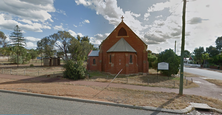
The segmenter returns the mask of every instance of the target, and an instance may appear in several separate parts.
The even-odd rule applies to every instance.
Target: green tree
[[[95,47],[93,47],[93,50],[99,50],[99,48]]]
[[[81,60],[77,61],[70,60],[66,61],[64,66],[65,70],[63,74],[65,78],[74,79],[74,80],[83,79],[85,78],[86,70],[87,69],[83,66],[83,62]]]
[[[63,59],[63,60],[67,60],[68,59],[68,55],[67,54],[69,53],[69,49],[68,48],[70,44],[71,39],[75,39],[69,32],[63,31],[58,31],[58,32],[48,37],[49,38],[51,43],[54,44],[57,49],[61,52],[62,52],[62,54],[66,57],[64,58]]]
[[[37,58],[38,54],[37,50],[31,49],[29,50],[29,54],[32,60],[36,58]]]
[[[47,37],[42,38],[44,39],[40,39],[42,40],[37,42],[37,47],[38,45],[37,49],[41,50],[44,54],[45,57],[52,57],[55,51],[53,47],[54,46],[54,42],[51,42],[49,38]]]
[[[206,48],[206,52],[209,53],[209,57],[213,57],[219,54],[219,52],[216,48],[216,47],[211,46]]]
[[[74,60],[84,60],[86,59],[89,52],[93,49],[93,45],[90,43],[88,42],[90,41],[88,37],[86,36],[84,36],[80,41],[76,39],[71,39],[70,43],[71,43],[68,48],[70,53],[71,53],[71,58]]]
[[[41,57],[41,67],[42,65],[42,56],[43,58],[42,54],[44,53],[43,47],[43,43],[42,40],[37,42],[37,46],[38,56],[40,53]]]
[[[210,59],[209,58],[209,54],[208,53],[204,53],[202,54],[203,64],[206,64],[206,60]]]
[[[191,54],[188,50],[184,50],[184,58],[189,58]]]
[[[218,37],[215,42],[216,44],[216,48],[221,51],[222,49],[222,36],[220,37]]]
[[[1,30],[0,32],[0,47],[2,44],[2,47],[6,47],[8,43],[6,40],[7,37],[5,35]]]
[[[171,76],[173,74],[177,74],[179,70],[180,58],[176,55],[172,49],[168,49],[170,50],[166,50],[162,52],[158,55],[158,62],[165,62],[169,63],[169,70],[161,70],[161,73],[165,74],[163,75]]]
[[[194,58],[195,62],[196,60],[200,65],[201,63],[203,59],[202,60],[202,55],[204,52],[204,48],[202,47],[198,47],[200,48],[195,48],[194,53],[195,57]]]
[[[15,47],[16,47],[17,61],[20,55],[21,55],[22,49],[26,44],[25,40],[21,31],[22,31],[17,24],[14,29],[14,32],[11,33],[10,38],[12,40],[12,44],[11,45]],[[17,68],[18,66],[19,62],[18,64],[17,62]]]
[[[148,57],[149,67],[152,68],[153,68],[153,67],[152,63],[158,59],[157,56],[151,53],[148,53]],[[155,70],[155,67],[154,68]]]
[[[81,38],[78,34],[77,37],[77,39],[80,43]]]
[[[10,61],[14,63],[23,64],[27,62],[31,59],[31,56],[28,52],[27,54],[27,49],[26,49],[23,47],[22,46],[19,50],[20,51],[20,55],[18,57],[14,55],[11,55]],[[14,48],[17,48],[17,47],[14,46]],[[15,50],[17,51],[18,49]]]

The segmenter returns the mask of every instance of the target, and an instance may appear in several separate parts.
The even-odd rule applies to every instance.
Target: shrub
[[[10,57],[10,62],[15,63],[17,64],[18,63],[18,64],[22,64],[22,56],[18,56],[18,58],[17,58],[17,55],[13,55]],[[17,60],[18,59],[18,60]]]
[[[153,66],[153,61],[154,63],[157,59],[157,58],[154,54],[150,53],[148,55],[149,67],[152,68],[156,68],[154,67]]]
[[[69,60],[65,62],[64,68],[66,69],[63,73],[64,77],[67,78],[76,80],[80,79],[84,79],[86,74],[86,69],[83,65],[83,62],[81,61],[75,61]]]
[[[169,70],[164,70],[160,72],[165,75],[170,76],[173,74],[177,74],[179,70],[180,58],[172,51],[174,50],[168,49],[170,50],[166,50],[160,53],[158,57],[158,63],[161,62],[165,62],[169,63]]]
[[[159,60],[154,60],[156,61],[152,62],[152,67],[153,69],[157,69],[158,61]]]

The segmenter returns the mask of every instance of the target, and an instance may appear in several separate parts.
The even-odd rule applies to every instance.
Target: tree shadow
[[[62,77],[61,74],[52,74],[50,75],[45,75],[34,77],[27,78],[23,79],[15,80],[16,81],[11,81],[0,83],[0,85],[10,84],[14,84],[27,83],[46,83],[61,82],[68,82],[73,80],[67,79]],[[55,76],[57,77],[52,77],[52,75]]]
[[[176,99],[182,96],[180,95],[178,95],[174,97],[169,100],[163,104],[156,108],[158,109],[154,110],[155,111],[151,114],[149,115],[156,115],[160,113],[163,107],[169,104],[175,100]]]

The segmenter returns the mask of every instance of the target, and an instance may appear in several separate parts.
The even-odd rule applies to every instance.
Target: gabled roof
[[[127,26],[125,22],[124,21],[120,22],[118,26],[108,35],[106,39],[105,38],[99,46],[100,49],[100,47],[103,43],[115,30],[117,28],[120,26],[122,25],[120,24],[122,24],[131,31],[132,31],[132,33],[136,36],[137,36],[137,38],[141,41],[142,41],[142,43],[146,46],[146,50],[147,48],[146,42],[145,44],[143,40],[142,40],[133,32],[135,31],[130,30],[132,29],[128,27],[130,26]]]
[[[136,52],[136,50],[123,38],[122,38],[112,46],[107,52]]]
[[[99,56],[99,51],[101,50],[93,50],[95,51],[90,50],[92,51],[88,54],[89,58],[91,56]]]

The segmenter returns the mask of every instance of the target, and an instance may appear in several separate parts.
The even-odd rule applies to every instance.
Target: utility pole
[[[183,9],[182,24],[182,35],[181,50],[181,56],[180,71],[180,82],[179,95],[183,95],[183,74],[185,73],[183,71],[184,67],[183,69],[184,63],[184,51],[185,37],[185,19],[186,15],[185,17],[186,11],[186,0],[182,0],[184,1],[183,5]]]
[[[174,51],[176,55],[176,40],[175,42],[175,46]]]

